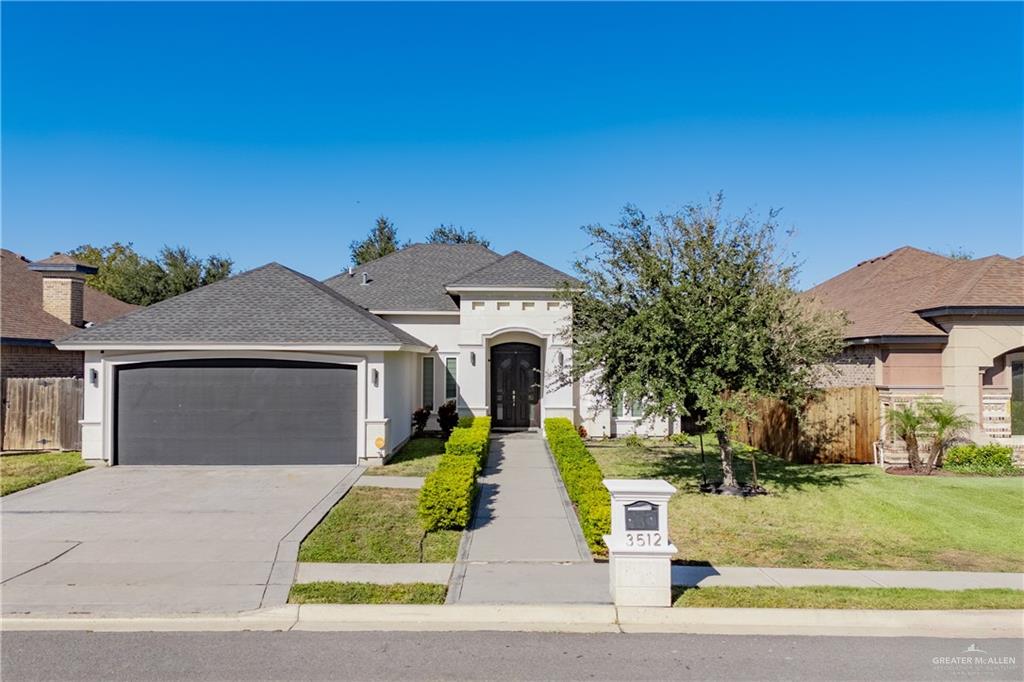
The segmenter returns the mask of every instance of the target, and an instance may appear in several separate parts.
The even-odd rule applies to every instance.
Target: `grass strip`
[[[674,607],[755,608],[788,608],[920,610],[1024,609],[1024,590],[999,589],[942,590],[910,588],[869,588],[817,586],[813,587],[714,587],[679,589],[675,591]]]
[[[72,451],[70,452],[52,452],[17,454],[10,454],[0,457],[0,496],[6,495],[73,474],[91,468],[82,460],[80,452]]]
[[[443,584],[423,583],[405,583],[384,585],[358,582],[326,582],[299,583],[292,586],[289,597],[289,603],[298,604],[444,604],[448,586]]]
[[[425,535],[417,515],[418,491],[413,489],[355,487],[350,490],[307,537],[300,546],[299,561],[306,562],[363,563],[417,563],[421,561],[419,540],[423,539],[423,562],[449,563],[455,560],[461,535],[459,531],[434,531]]]

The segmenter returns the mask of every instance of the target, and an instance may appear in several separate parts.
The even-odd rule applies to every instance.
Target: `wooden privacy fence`
[[[759,418],[740,425],[737,431],[737,439],[790,461],[829,463],[870,463],[874,462],[873,445],[880,438],[881,410],[878,390],[872,386],[829,389],[799,413],[778,400],[762,400],[758,406]]]
[[[5,384],[3,431],[3,450],[81,450],[81,442],[79,421],[83,414],[83,378],[7,378]]]

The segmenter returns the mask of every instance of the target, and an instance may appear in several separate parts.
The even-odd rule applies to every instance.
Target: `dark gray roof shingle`
[[[498,260],[500,255],[478,244],[413,244],[382,258],[357,266],[351,276],[346,272],[326,280],[325,284],[368,310],[415,311],[458,311],[458,307],[445,290],[445,285],[471,272]],[[364,271],[368,275],[369,283],[362,285]]]
[[[179,295],[104,324],[79,331],[61,340],[61,344],[267,344],[384,345],[407,344],[425,346],[423,342],[367,311],[322,283],[276,263],[271,263],[222,281]]]
[[[514,251],[497,260],[459,278],[446,283],[449,288],[472,287],[555,288],[567,283],[578,284],[578,280],[567,274],[549,266],[518,251]]]

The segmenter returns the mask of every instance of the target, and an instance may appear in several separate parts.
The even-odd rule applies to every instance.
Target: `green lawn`
[[[883,609],[906,610],[1020,609],[1024,608],[1024,591],[1008,589],[977,589],[958,591],[922,589],[832,587],[708,587],[682,590],[673,606],[680,607],[771,608]]]
[[[386,585],[352,582],[312,582],[292,585],[289,597],[289,603],[298,604],[444,604],[448,585],[427,583],[410,583]]]
[[[588,444],[606,476],[614,478],[664,478],[680,489],[669,504],[670,534],[679,551],[677,558],[691,562],[749,566],[999,571],[1020,571],[1024,563],[1024,479],[976,477],[911,477],[890,475],[871,465],[793,465],[762,453],[756,459],[760,482],[773,494],[745,499],[699,494],[701,463],[699,449],[658,442],[632,448],[614,440]],[[709,479],[720,477],[715,448],[705,439]],[[749,453],[738,455],[737,468],[740,479],[750,480],[751,464]]]
[[[424,535],[416,512],[419,490],[363,487],[355,487],[332,509],[324,519],[307,537],[300,546],[299,562],[385,563],[450,562],[455,560],[461,535],[460,531],[437,531]],[[422,538],[422,559],[419,553]]]
[[[412,439],[383,466],[373,467],[368,468],[364,475],[407,476],[425,477],[436,468],[444,451],[445,443],[440,437],[424,436]]]
[[[90,468],[82,459],[80,452],[42,452],[44,453],[10,454],[0,457],[0,496],[9,494],[63,477]]]

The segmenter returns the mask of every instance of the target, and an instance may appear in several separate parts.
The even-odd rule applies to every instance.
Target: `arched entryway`
[[[491,406],[492,426],[498,428],[526,428],[540,426],[540,403],[542,391],[541,350],[539,346],[530,343],[516,342],[495,345],[490,348],[491,362]]]

